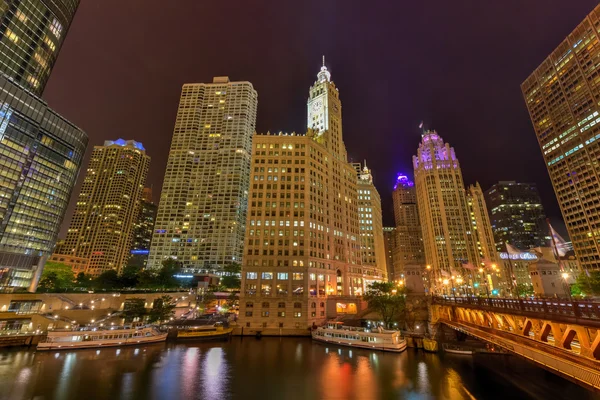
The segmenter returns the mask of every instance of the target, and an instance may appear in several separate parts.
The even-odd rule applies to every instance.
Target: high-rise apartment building
[[[104,145],[94,147],[72,219],[65,239],[56,253],[89,259],[86,273],[96,276],[110,269],[121,271],[129,258],[135,222],[138,218],[142,196],[150,163],[150,159],[141,143],[130,140],[119,139],[115,141],[105,141]]]
[[[41,95],[49,78],[50,74],[77,8],[80,0],[0,0],[0,70],[14,82],[37,95]]]
[[[597,6],[521,85],[524,97],[533,125],[576,255],[584,269],[600,269],[600,167],[598,160],[600,153],[600,74],[599,64],[600,50],[599,42],[600,6]]]
[[[376,280],[384,280],[384,266],[362,266],[357,173],[347,159],[346,149],[342,140],[341,105],[338,91],[331,79],[329,71],[323,66],[309,92],[308,107],[308,131],[306,135],[291,134],[259,135],[254,136],[248,220],[242,274],[242,290],[240,304],[240,321],[243,327],[252,328],[302,329],[325,320],[327,299],[331,296],[355,296],[363,294],[367,285]]]
[[[133,234],[130,254],[127,265],[139,267],[146,267],[156,218],[157,209],[157,205],[152,202],[152,193],[150,188],[144,188],[140,205],[139,213],[133,227]]]
[[[183,86],[157,214],[148,263],[149,268],[159,268],[163,260],[171,257],[177,259],[185,270],[192,272],[217,270],[227,263],[241,263],[246,219],[252,146],[252,139],[255,129],[258,95],[250,82],[231,82],[228,77],[215,77],[212,83],[187,84]]]
[[[534,183],[518,183],[514,181],[500,181],[485,192],[485,199],[495,240],[497,252],[506,252],[506,242],[519,250],[526,250],[536,247],[544,247],[549,245],[549,235],[545,214],[537,188]]]
[[[18,1],[0,0],[0,177],[3,183],[0,187],[0,291],[21,290],[35,291],[45,263],[53,250],[72,190],[76,180],[88,140],[85,133],[52,110],[37,95],[41,94],[79,2],[70,0],[55,1],[37,0],[24,0]]]
[[[394,256],[396,235],[395,234],[395,227],[383,227],[384,247],[386,258],[386,269],[389,282],[396,279],[395,274],[393,256]]]
[[[413,181],[403,174],[398,174],[392,195],[395,224],[395,243],[393,260],[394,270],[394,280],[400,279],[406,265],[423,265],[425,261],[421,227],[417,204],[416,189]]]
[[[362,264],[366,266],[376,266],[378,276],[383,270],[387,276],[385,248],[383,234],[383,229],[381,199],[379,194],[373,182],[371,171],[367,166],[365,161],[364,167],[359,163],[352,163],[357,173],[358,185],[358,209],[361,250]]]
[[[447,143],[434,131],[426,131],[423,135],[417,154],[413,160],[418,208],[422,229],[426,264],[431,265],[432,277],[432,290],[439,292],[448,291],[448,280],[460,276],[466,286],[473,290],[475,282],[487,280],[490,288],[498,284],[498,280],[502,275],[499,265],[482,191],[478,184],[469,188],[469,195],[466,193],[459,162],[452,147]]]

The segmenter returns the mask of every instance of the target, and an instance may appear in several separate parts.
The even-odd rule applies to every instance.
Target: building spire
[[[330,81],[331,77],[330,73],[325,65],[325,57],[323,54],[322,59],[322,66],[317,76],[318,78],[318,82]]]
[[[323,54],[322,59],[322,67],[325,67],[325,57]]]

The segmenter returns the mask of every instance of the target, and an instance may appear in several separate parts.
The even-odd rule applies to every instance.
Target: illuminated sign
[[[356,314],[357,312],[357,307],[355,303],[338,303],[340,302],[336,303],[336,312],[339,314]]]
[[[149,250],[131,250],[131,252],[130,253],[134,255],[147,255],[149,254]]]
[[[510,254],[506,252],[501,252],[500,254],[500,258],[504,260],[509,259],[514,260],[518,260],[533,261],[538,260],[538,259],[537,255],[530,253],[525,252],[516,254]]]

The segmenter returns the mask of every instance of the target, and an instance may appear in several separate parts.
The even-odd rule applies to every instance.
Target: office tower
[[[133,231],[133,236],[130,254],[127,265],[139,267],[146,267],[153,233],[157,210],[157,205],[152,202],[152,193],[150,188],[144,188],[140,204],[140,208],[138,216],[134,224]]]
[[[309,92],[308,107],[308,131],[306,135],[291,134],[259,135],[254,136],[248,220],[242,274],[242,289],[240,305],[240,320],[243,327],[256,329],[273,328],[292,333],[325,320],[328,296],[346,296],[331,305],[333,309],[356,311],[357,300],[345,300],[364,293],[365,287],[373,281],[383,279],[385,273],[376,266],[362,266],[356,170],[347,161],[346,150],[342,140],[341,107],[338,90],[332,81],[329,71],[323,66]]]
[[[549,245],[549,235],[545,214],[537,188],[534,183],[518,183],[514,181],[500,181],[485,192],[485,198],[495,240],[497,252],[506,252],[506,242],[519,250],[527,250],[534,247],[544,247]]]
[[[400,279],[406,265],[424,265],[424,255],[422,235],[417,204],[416,191],[414,183],[405,174],[398,174],[392,195],[395,224],[395,235],[396,233],[394,252],[394,280]]]
[[[388,281],[392,281],[396,279],[395,274],[393,257],[395,249],[395,242],[396,238],[395,231],[396,231],[394,227],[383,227],[384,244],[384,248],[386,257],[386,268],[388,279]]]
[[[104,145],[94,147],[85,177],[66,238],[56,253],[89,259],[86,273],[95,276],[112,269],[120,272],[127,261],[131,247],[134,225],[138,217],[142,195],[149,167],[150,159],[141,143],[130,140],[119,139],[115,141],[105,141]]]
[[[15,83],[30,91],[37,96],[41,95],[49,78],[50,74],[77,8],[80,0],[0,0],[0,30],[2,34],[0,38],[0,70]]]
[[[58,233],[85,151],[88,139],[85,133],[52,110],[39,97],[47,80],[78,3],[66,0],[59,2],[26,0],[14,1],[0,0],[0,174],[3,182],[0,188],[0,291],[26,290],[35,291],[45,263],[54,248]]]
[[[432,291],[449,293],[449,280],[460,277],[466,287],[462,290],[474,292],[475,282],[487,282],[489,289],[505,284],[495,248],[491,229],[481,188],[477,185],[470,187],[468,197],[465,190],[460,165],[453,148],[434,131],[428,131],[423,134],[417,153],[413,160],[419,217],[421,222],[426,264],[431,266]]]
[[[357,172],[358,186],[358,210],[360,237],[362,264],[366,266],[375,266],[387,278],[386,258],[383,234],[383,229],[381,199],[379,194],[373,182],[371,171],[367,166],[365,161],[364,168],[360,164],[352,163]]]
[[[600,186],[598,180],[600,169],[597,159],[600,152],[600,93],[598,73],[595,61],[600,54],[600,47],[596,45],[600,37],[597,27],[600,22],[600,6],[597,6],[583,21],[542,63],[522,84],[521,88],[546,165],[575,251],[583,269],[600,269]]]
[[[148,264],[149,268],[159,268],[163,260],[173,257],[181,262],[184,269],[190,272],[217,270],[230,263],[241,263],[247,208],[253,133],[255,129],[258,95],[250,82],[231,82],[228,77],[215,77],[212,83],[187,84],[183,86],[159,204]]]

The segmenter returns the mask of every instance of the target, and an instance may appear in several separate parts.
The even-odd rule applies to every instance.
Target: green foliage
[[[94,281],[93,286],[96,288],[105,289],[109,289],[118,288],[122,287],[120,278],[116,270],[111,269],[104,272],[97,277]]]
[[[517,295],[520,297],[528,297],[533,295],[534,293],[533,287],[534,286],[525,284],[519,283],[521,284],[517,284]]]
[[[50,291],[58,290],[71,287],[73,286],[75,278],[74,274],[70,266],[60,263],[50,261],[45,264],[40,281],[38,286],[41,290]]]
[[[145,302],[143,298],[132,298],[130,299],[126,299],[123,310],[122,315],[126,322],[130,322],[137,318],[143,318],[146,314]]]
[[[157,321],[160,323],[169,319],[174,315],[174,311],[175,305],[171,296],[165,295],[160,297],[155,300],[152,308],[149,313],[149,322],[153,322]]]
[[[404,290],[396,287],[393,283],[387,282],[373,282],[368,288],[364,298],[368,303],[369,308],[379,313],[386,327],[391,327],[393,322],[399,319],[404,312],[406,306]]]
[[[584,271],[580,273],[575,284],[571,286],[571,290],[574,295],[591,296],[596,296],[600,295],[600,271],[595,270],[593,271]]]
[[[120,277],[120,283],[123,287],[130,288],[136,287],[138,283],[139,279],[139,275],[143,269],[141,267],[128,265],[124,268]]]
[[[92,283],[93,279],[91,275],[85,274],[84,272],[80,272],[75,279],[75,284],[77,287],[81,287],[85,288],[89,287]]]
[[[241,266],[236,263],[232,263],[224,266],[223,271],[223,276],[221,277],[220,284],[229,289],[241,289],[241,278],[240,280]]]

